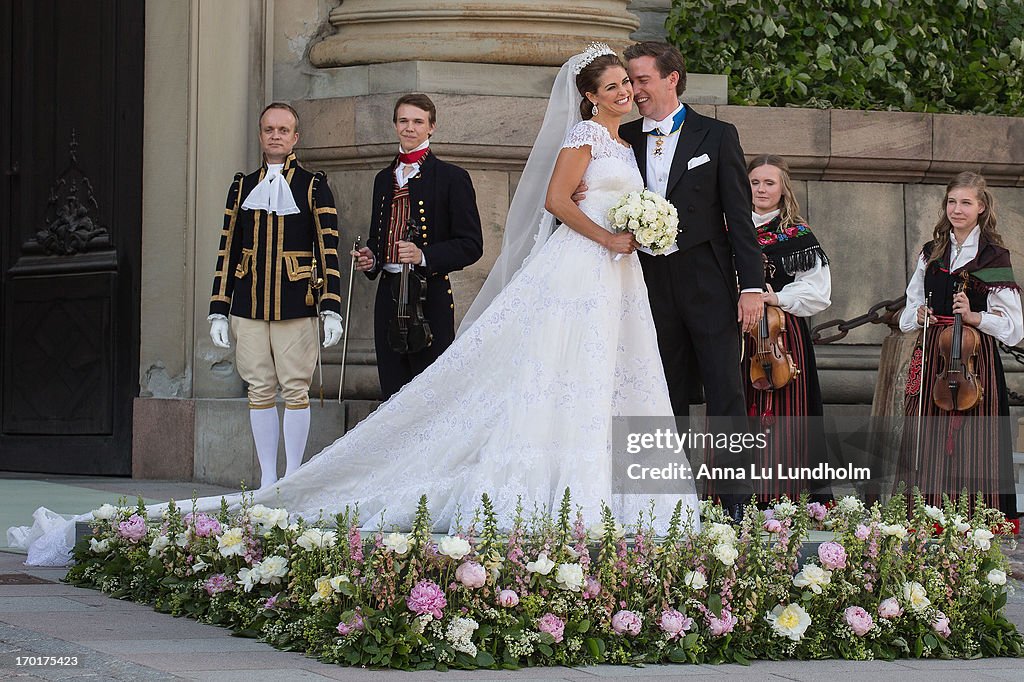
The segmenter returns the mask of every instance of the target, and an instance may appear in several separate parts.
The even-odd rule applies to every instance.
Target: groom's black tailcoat
[[[679,218],[678,251],[665,257],[640,254],[673,408],[676,415],[688,415],[690,403],[700,402],[702,385],[709,415],[739,417],[745,415],[743,382],[740,369],[740,334],[737,318],[738,289],[764,288],[763,263],[751,217],[751,192],[738,135],[734,125],[700,115],[688,106],[685,121],[680,132],[667,183],[666,197],[677,209]],[[620,126],[620,136],[633,147],[640,171],[647,184],[647,134],[642,131],[642,118]],[[709,160],[688,170],[688,163],[707,154]]]
[[[393,350],[388,341],[388,329],[396,311],[391,279],[399,277],[385,272],[378,287],[374,310],[374,331],[378,370],[383,400],[387,399],[428,366],[450,346],[455,336],[453,293],[448,275],[475,263],[483,254],[482,229],[473,185],[468,171],[439,159],[431,151],[422,160],[420,170],[408,180],[411,216],[418,228],[412,239],[425,254],[426,266],[414,268],[426,277],[427,289],[424,316],[429,322],[433,338],[433,344],[419,353],[401,355]],[[371,221],[367,245],[375,255],[375,267],[365,274],[373,280],[382,272],[394,193],[397,158],[375,176]]]

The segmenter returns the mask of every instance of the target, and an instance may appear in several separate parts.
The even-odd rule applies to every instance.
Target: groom
[[[678,100],[686,85],[685,60],[676,48],[661,42],[639,42],[623,52],[634,91],[634,100],[643,118],[620,126],[620,136],[631,145],[647,188],[670,200],[679,214],[678,251],[666,256],[640,255],[674,414],[688,417],[690,402],[699,402],[702,385],[709,417],[716,417],[709,431],[739,431],[745,428],[744,388],[740,362],[740,332],[753,329],[763,314],[761,294],[764,286],[762,257],[751,218],[751,191],[735,126],[699,114]],[[746,482],[738,482],[719,490],[721,504],[737,519],[741,517],[742,506],[752,491]],[[707,455],[717,466],[746,467],[752,461],[750,452],[733,453],[716,451]]]
[[[745,332],[753,328],[762,316],[763,264],[751,217],[751,193],[737,131],[733,125],[703,116],[679,101],[686,84],[685,61],[677,49],[665,43],[647,41],[629,46],[624,53],[641,119],[620,126],[620,136],[632,146],[647,188],[666,198],[676,207],[679,217],[678,251],[665,257],[640,254],[674,413],[687,417],[690,402],[699,402],[701,385],[707,401],[707,416],[744,417],[744,391],[740,368],[740,336],[737,321]]]

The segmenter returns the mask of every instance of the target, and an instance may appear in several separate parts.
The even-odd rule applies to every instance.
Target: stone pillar
[[[546,66],[558,66],[590,40],[605,41],[620,52],[630,41],[630,36],[640,25],[638,19],[627,11],[628,0],[577,0],[573,2],[553,2],[549,0],[435,0],[427,4],[420,0],[391,0],[384,4],[377,0],[346,0],[330,13],[330,23],[337,31],[310,50],[310,62],[320,68],[362,64],[420,60]]]

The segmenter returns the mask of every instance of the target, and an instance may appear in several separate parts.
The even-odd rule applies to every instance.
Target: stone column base
[[[135,402],[133,432],[132,477],[141,479],[188,480],[237,488],[244,484],[249,490],[259,486],[260,473],[250,428],[247,399],[171,399],[137,398]],[[311,404],[311,421],[304,462],[317,454],[364,418],[379,404],[375,401],[325,401],[322,409],[316,399]],[[278,472],[283,475],[285,468],[284,442],[282,437],[279,445]],[[283,412],[282,404],[278,409],[279,417]]]

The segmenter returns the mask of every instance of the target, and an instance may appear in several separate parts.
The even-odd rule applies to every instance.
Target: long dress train
[[[364,527],[377,528],[382,516],[388,525],[409,526],[420,496],[426,494],[436,529],[449,529],[459,508],[468,520],[484,491],[490,495],[500,521],[509,522],[521,497],[523,507],[556,509],[567,486],[588,523],[598,521],[603,500],[621,521],[632,522],[653,498],[659,527],[665,528],[678,499],[697,516],[698,501],[691,481],[681,482],[678,495],[613,494],[611,428],[615,416],[670,416],[672,412],[642,270],[635,254],[616,260],[608,250],[564,225],[558,228],[469,329],[431,366],[350,431],[275,486],[253,493],[253,502],[287,509],[308,519],[331,515],[357,503]],[[608,210],[627,192],[644,188],[631,150],[615,143],[601,125],[583,121],[570,131],[565,146],[590,145],[593,158],[583,178],[590,189],[580,208],[599,225],[606,226]],[[29,562],[67,560],[71,528],[38,537],[30,549]],[[221,497],[198,499],[199,509],[217,510]],[[230,506],[241,503],[241,495],[225,496]],[[150,514],[160,513],[160,505],[148,508]]]

